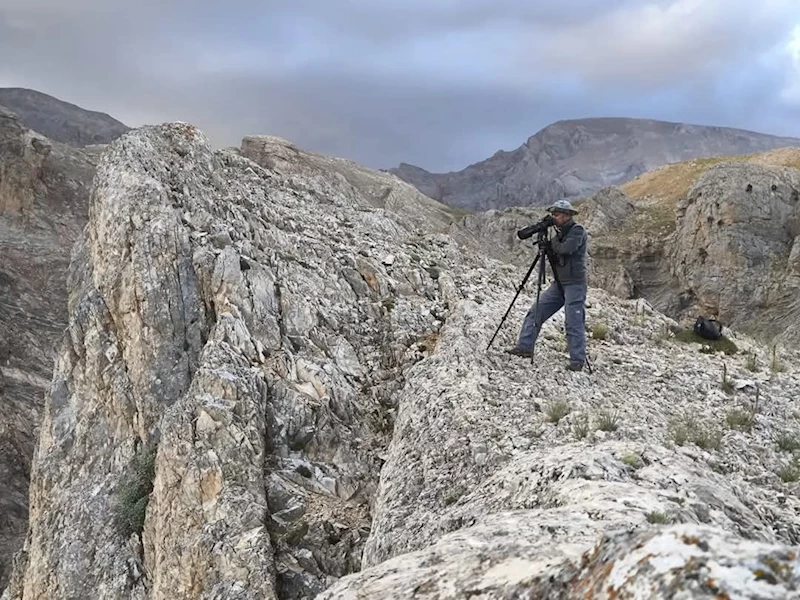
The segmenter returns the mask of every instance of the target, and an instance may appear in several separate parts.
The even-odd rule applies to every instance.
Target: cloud
[[[192,121],[206,131],[217,146],[234,145],[246,134],[270,133],[286,137],[309,150],[347,157],[378,168],[409,162],[437,171],[457,169],[492,155],[497,149],[514,149],[537,130],[556,120],[594,116],[634,116],[732,126],[797,135],[796,110],[800,102],[800,41],[791,46],[793,28],[800,22],[800,6],[788,0],[760,0],[757,5],[741,0],[576,0],[569,2],[550,0],[336,0],[229,0],[224,3],[201,0],[121,2],[113,0],[4,0],[0,14],[0,85],[32,87],[88,108],[107,112],[133,126],[168,120]]]
[[[775,39],[786,36],[789,14],[800,19],[800,8],[791,0],[763,0],[756,7],[751,0],[675,0],[670,2],[647,2],[623,7],[619,10],[599,15],[593,20],[543,32],[531,43],[537,63],[548,71],[559,72],[568,71],[593,86],[617,85],[639,90],[659,86],[679,85],[691,78],[714,78],[727,66],[736,64],[749,65],[758,53],[768,49]]]

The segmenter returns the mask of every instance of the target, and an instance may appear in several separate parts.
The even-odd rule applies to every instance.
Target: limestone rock
[[[0,588],[4,587],[11,569],[11,555],[21,546],[27,525],[28,487],[35,435],[46,391],[50,384],[57,345],[67,321],[67,297],[66,274],[72,244],[87,221],[89,187],[94,171],[95,155],[49,140],[25,128],[13,114],[0,107],[0,299],[0,410]]]
[[[12,599],[32,595],[136,597],[311,597],[337,578],[358,568],[369,525],[368,515],[405,370],[428,354],[467,271],[452,271],[479,267],[484,259],[461,251],[440,229],[449,225],[375,206],[368,195],[329,171],[297,164],[294,169],[268,170],[233,151],[212,152],[205,137],[189,124],[138,129],[114,142],[103,155],[94,181],[89,225],[75,248],[70,268],[69,324],[48,396],[32,477],[29,533],[8,594]],[[142,524],[131,532],[114,525],[126,507],[123,494],[137,457],[153,455],[152,490]],[[394,194],[410,191],[409,206],[421,196],[402,182]]]
[[[679,224],[671,254],[672,271],[685,287],[690,290],[704,314],[713,314],[732,327],[761,333],[772,337],[781,334],[784,339],[800,340],[800,278],[791,271],[792,249],[800,229],[800,171],[794,168],[728,163],[709,170],[695,185],[676,210]]]

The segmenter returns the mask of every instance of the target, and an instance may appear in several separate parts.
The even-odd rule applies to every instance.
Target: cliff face
[[[88,196],[96,155],[53,142],[23,127],[14,115],[0,108],[0,301],[0,421],[0,587],[5,586],[10,571],[12,554],[21,546],[27,524],[29,474],[35,439],[35,430],[52,376],[57,344],[67,323],[67,298],[66,275],[72,245],[87,220]]]
[[[175,123],[135,130],[116,140],[102,157],[92,188],[89,223],[75,246],[69,270],[68,327],[59,349],[32,467],[29,529],[3,600],[38,598],[462,598],[573,597],[591,592],[597,597],[657,596],[669,590],[746,597],[786,597],[797,583],[800,530],[794,486],[800,474],[789,452],[800,444],[791,404],[799,391],[797,352],[781,352],[769,371],[770,352],[743,335],[732,336],[741,352],[724,357],[670,336],[675,323],[646,304],[591,290],[587,325],[594,372],[564,372],[563,316],[556,315],[544,328],[534,364],[505,354],[532,299],[530,288],[523,293],[491,349],[485,348],[525,271],[484,256],[481,238],[459,230],[457,243],[450,213],[402,182],[343,161],[309,155],[276,138],[247,138],[240,149],[213,152],[203,134],[190,125]]]
[[[604,187],[621,184],[659,166],[696,157],[745,154],[800,144],[800,139],[767,135],[744,130],[629,118],[592,118],[557,122],[539,131],[513,152],[500,151],[490,158],[456,172],[438,174],[405,163],[390,171],[431,197],[450,205],[478,211],[516,206],[546,206],[561,198],[577,198],[590,195]]]

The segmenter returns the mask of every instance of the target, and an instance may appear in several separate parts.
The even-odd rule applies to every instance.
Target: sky
[[[741,128],[782,135],[800,136],[800,0],[431,0],[138,0],[0,0],[0,87],[28,87],[89,109],[105,112],[133,127],[167,121],[189,121],[203,130],[216,147],[239,145],[243,136],[254,134],[280,135],[306,150],[347,158],[373,168],[391,168],[404,161],[436,172],[459,170],[503,150],[512,150],[545,126],[558,120],[605,116],[637,117]]]

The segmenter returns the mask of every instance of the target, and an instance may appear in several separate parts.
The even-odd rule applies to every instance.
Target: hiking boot
[[[517,346],[514,347],[506,350],[506,354],[507,353],[517,356],[526,357],[531,357],[533,352],[529,349],[527,349]]]
[[[575,371],[581,371],[583,368],[585,363],[577,362],[570,362],[567,367],[568,370]]]

